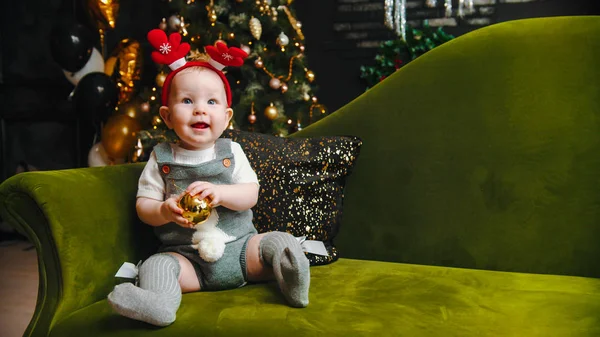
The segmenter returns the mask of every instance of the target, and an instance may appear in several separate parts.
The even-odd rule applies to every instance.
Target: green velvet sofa
[[[395,74],[323,120],[301,131],[295,136],[356,135],[364,144],[353,172],[347,179],[342,227],[335,241],[341,258],[330,265],[311,267],[310,305],[304,309],[288,308],[272,283],[252,285],[229,291],[184,294],[177,322],[163,329],[114,315],[105,298],[115,284],[114,271],[123,261],[137,261],[146,257],[156,248],[151,229],[138,221],[133,204],[142,164],[17,174],[0,185],[0,215],[32,240],[38,252],[40,280],[37,308],[25,336],[396,336],[600,336],[600,17],[559,17],[514,21],[483,28],[450,41],[398,70]]]

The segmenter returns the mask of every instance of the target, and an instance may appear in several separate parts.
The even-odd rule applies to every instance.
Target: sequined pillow
[[[362,141],[356,137],[331,136],[307,138],[284,138],[264,134],[233,130],[226,130],[223,136],[239,143],[244,151],[257,175],[261,186],[257,205],[253,208],[254,224],[259,233],[274,231],[286,231],[297,237],[305,236],[310,240],[323,241],[329,256],[318,255],[307,253],[311,265],[320,265],[329,263],[338,259],[338,253],[333,241],[341,226],[345,179],[350,174],[358,156]]]

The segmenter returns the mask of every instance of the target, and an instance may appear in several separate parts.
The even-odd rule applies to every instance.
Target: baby
[[[158,253],[149,257],[139,268],[139,288],[129,282],[117,285],[107,298],[115,311],[124,316],[159,326],[169,325],[175,320],[182,293],[203,290],[220,290],[238,288],[249,282],[276,280],[287,302],[294,307],[307,307],[310,279],[309,263],[298,241],[290,234],[283,232],[273,232],[258,234],[252,223],[252,208],[258,200],[259,183],[240,145],[228,139],[219,138],[232,118],[230,86],[221,69],[225,66],[241,66],[247,54],[238,48],[229,48],[223,43],[205,47],[211,58],[208,62],[186,62],[185,56],[190,50],[189,44],[180,42],[181,38],[178,33],[171,34],[168,41],[164,31],[156,29],[148,33],[149,42],[158,50],[151,54],[155,62],[169,65],[173,71],[167,76],[162,89],[162,105],[159,112],[166,125],[178,135],[178,144],[161,143],[155,147],[139,180],[136,209],[141,220],[153,227],[162,244]],[[177,201],[186,193],[211,200],[212,214],[206,222],[197,226],[202,233],[202,225],[217,231],[224,244],[223,251],[211,257],[201,257],[197,249],[203,238],[201,234],[195,234],[194,225],[184,218]]]

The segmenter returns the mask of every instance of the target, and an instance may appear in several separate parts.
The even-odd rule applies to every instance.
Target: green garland
[[[375,65],[371,66],[360,66],[361,73],[360,77],[366,82],[368,89],[375,85],[393,73],[397,70],[428,51],[454,38],[455,37],[444,32],[441,27],[434,29],[426,25],[422,30],[414,28],[408,29],[406,33],[406,41],[402,39],[389,40],[382,43],[375,58]]]

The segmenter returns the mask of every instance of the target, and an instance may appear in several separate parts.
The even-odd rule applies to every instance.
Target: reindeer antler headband
[[[240,67],[244,63],[244,59],[248,56],[246,52],[236,47],[227,47],[226,43],[219,42],[214,46],[205,46],[205,50],[211,59],[207,62],[193,61],[187,62],[185,57],[191,49],[188,43],[181,43],[181,36],[178,32],[170,34],[168,40],[166,33],[160,29],[153,29],[148,33],[147,37],[150,43],[156,50],[151,53],[152,60],[159,64],[164,64],[169,66],[172,71],[167,75],[162,88],[162,105],[168,105],[169,88],[173,77],[180,71],[186,68],[197,66],[208,68],[219,75],[224,84],[227,100],[228,107],[231,107],[231,91],[229,83],[222,71],[223,67],[230,66]]]

